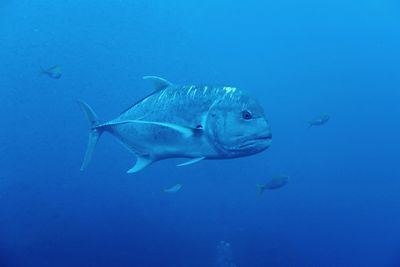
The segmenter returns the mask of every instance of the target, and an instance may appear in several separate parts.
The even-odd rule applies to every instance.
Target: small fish
[[[41,74],[42,74],[46,75],[51,78],[54,79],[60,79],[62,75],[62,70],[60,66],[58,65],[56,65],[47,69],[43,69],[42,67]]]
[[[186,158],[187,160],[177,166],[183,166],[193,164],[205,159],[228,159],[249,156],[264,151],[270,146],[272,138],[270,127],[263,110],[255,98],[251,96],[246,92],[235,87],[225,86],[176,85],[162,78],[154,76],[145,76],[144,79],[153,83],[154,90],[151,94],[132,105],[113,120],[101,123],[94,111],[84,102],[78,101],[90,124],[90,130],[89,141],[81,169],[84,170],[90,162],[95,146],[102,133],[107,132],[112,134],[135,155],[137,159],[135,164],[127,173],[136,173],[157,161],[172,158]]]
[[[314,119],[309,122],[309,128],[313,126],[318,126],[323,125],[329,121],[330,120],[330,116],[325,114],[326,115],[322,115]]]
[[[163,191],[166,193],[175,193],[179,191],[182,187],[182,185],[178,183],[178,184],[175,185],[169,188],[164,189]]]
[[[288,183],[289,178],[288,176],[278,175],[280,176],[275,176],[267,183],[263,185],[259,184],[256,185],[259,190],[260,195],[261,194],[264,193],[265,190],[271,190],[278,189],[284,186]]]

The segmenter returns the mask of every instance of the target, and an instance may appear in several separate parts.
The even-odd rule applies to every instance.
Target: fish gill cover
[[[394,0],[318,1],[228,1],[162,0],[78,1],[0,1],[0,110],[2,130],[0,138],[0,266],[62,266],[324,266],[400,266],[399,164],[400,108],[400,4]],[[201,101],[175,106],[174,112],[155,105],[141,116],[126,119],[150,128],[156,144],[180,140],[187,153],[195,151],[184,136],[209,137],[209,148],[225,148],[232,144],[223,131],[211,131],[212,135],[204,135],[208,124],[213,129],[226,129],[235,136],[243,129],[232,122],[253,121],[253,116],[264,114],[274,139],[268,149],[250,156],[226,159],[202,159],[203,155],[161,160],[133,174],[125,174],[135,163],[132,144],[150,149],[148,139],[119,139],[104,131],[86,171],[80,172],[89,127],[76,101],[87,101],[102,124],[111,121],[156,90],[142,76],[159,76],[177,85],[202,87],[237,88],[251,95],[262,109],[262,113],[226,105],[216,105],[227,112],[217,113],[215,119],[198,112]],[[291,177],[260,195],[257,185],[265,185],[276,177]],[[179,184],[173,194],[163,191]],[[175,146],[161,146],[174,152]]]

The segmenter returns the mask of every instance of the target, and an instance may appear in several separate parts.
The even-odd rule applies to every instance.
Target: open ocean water
[[[138,267],[157,266],[192,267],[359,266],[400,267],[400,2],[396,0],[277,1],[177,0],[79,0],[0,0],[0,267]],[[273,138],[271,147],[255,156],[226,160],[209,160],[178,168],[179,159],[171,159],[158,162],[132,176],[125,172],[135,164],[135,158],[109,134],[102,136],[89,167],[81,173],[80,168],[87,142],[88,124],[75,100],[82,99],[90,104],[102,120],[114,119],[120,112],[151,92],[151,85],[141,78],[145,75],[157,75],[178,84],[220,84],[244,88],[259,100],[272,127]],[[259,194],[255,184],[264,184],[277,174],[291,177],[285,186]],[[308,121],[325,114],[331,119],[323,125],[308,128]],[[40,74],[41,70],[53,67],[61,77]],[[163,190],[179,183],[183,186],[176,193],[167,193]]]

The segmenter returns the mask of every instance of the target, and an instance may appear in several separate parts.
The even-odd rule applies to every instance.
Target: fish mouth
[[[261,136],[251,139],[254,140],[262,140],[271,141],[272,139],[272,134],[268,134],[268,135]]]
[[[272,139],[272,134],[269,133],[269,134],[258,136],[244,141],[244,142],[238,147],[242,149],[256,146],[260,146],[259,145],[264,147],[267,148],[271,145]]]

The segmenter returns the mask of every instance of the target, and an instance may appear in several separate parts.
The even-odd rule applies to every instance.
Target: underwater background
[[[400,2],[396,0],[276,1],[179,0],[163,1],[127,0],[71,1],[25,0],[1,0],[0,7],[0,267],[61,266],[218,266],[400,266]],[[108,134],[101,138],[89,168],[81,173],[79,169],[87,145],[88,125],[75,100],[82,99],[88,102],[103,120],[109,120],[151,91],[151,86],[141,78],[145,75],[158,75],[178,84],[219,84],[237,86],[255,95],[263,107],[272,127],[273,144],[267,151],[250,157],[220,161],[205,161],[179,169],[175,166],[180,160],[163,160],[134,175],[125,174],[136,159]],[[275,175],[289,175],[287,186],[259,195],[255,185],[265,183]],[[62,76],[59,80],[39,74],[41,70],[55,65],[62,67]],[[308,121],[326,113],[332,118],[325,125],[308,128]],[[179,192],[168,194],[162,190],[179,183],[183,186]]]

